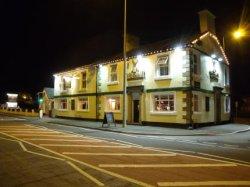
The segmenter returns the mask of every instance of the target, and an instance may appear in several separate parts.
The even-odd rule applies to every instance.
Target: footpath
[[[106,126],[102,127],[102,122],[96,122],[79,120],[69,119],[54,118],[44,117],[41,119],[33,117],[23,117],[26,119],[35,123],[45,123],[53,125],[54,124],[68,126],[73,126],[82,128],[93,129],[97,130],[114,132],[119,133],[139,135],[165,136],[185,136],[220,135],[224,135],[245,132],[250,131],[250,124],[241,124],[231,123],[220,125],[214,125],[205,127],[201,127],[197,129],[193,129],[191,130],[182,128],[164,127],[154,126],[132,125],[128,125],[124,128],[121,124]]]

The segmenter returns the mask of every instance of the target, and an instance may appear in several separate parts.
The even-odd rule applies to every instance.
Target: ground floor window
[[[120,97],[118,96],[109,96],[108,98],[107,96],[106,103],[106,110],[109,111],[119,111],[120,109]]]
[[[81,110],[88,110],[88,105],[89,105],[88,101],[88,97],[81,97],[80,99],[79,97],[78,104],[78,109]]]
[[[193,100],[194,112],[198,112],[199,110],[199,96],[196,94],[193,95]]]
[[[230,97],[229,96],[225,96],[225,112],[229,113],[230,111]]]
[[[65,109],[63,110],[67,109],[67,99],[61,99],[60,102],[60,109]]]
[[[175,111],[175,95],[172,93],[168,93],[164,94],[157,94],[153,95],[153,105],[154,111],[158,112],[162,112]]]

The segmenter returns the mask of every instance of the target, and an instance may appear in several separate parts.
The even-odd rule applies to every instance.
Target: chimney
[[[126,43],[126,52],[130,51],[139,47],[140,39],[137,37],[133,35],[129,34],[127,34]]]
[[[200,23],[200,29],[201,33],[207,32],[208,31],[214,34],[215,34],[215,17],[211,12],[206,9],[204,10],[203,10],[199,12],[198,11]]]

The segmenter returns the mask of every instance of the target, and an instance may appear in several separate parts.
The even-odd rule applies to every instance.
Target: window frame
[[[87,88],[87,71],[85,70],[86,71],[82,71],[81,74],[81,88],[80,86],[81,90],[86,90]],[[85,80],[83,78],[83,74],[85,74]],[[83,87],[84,84],[83,83],[85,82],[85,87]]]
[[[106,103],[105,108],[105,112],[109,112],[120,113],[121,111],[121,96],[119,95],[109,95],[111,96],[106,96],[105,99]],[[113,98],[119,98],[119,109],[117,110],[113,110],[109,108],[109,101],[108,100]]]
[[[198,94],[194,93],[193,96],[193,110],[195,113],[199,113],[200,111],[200,105],[199,107],[200,103],[200,96]]]
[[[58,109],[63,110],[68,110],[68,99],[66,98],[62,98],[59,100],[59,104],[60,108]],[[66,103],[66,107],[65,108],[61,107],[63,106],[63,103]],[[65,100],[65,102],[63,102],[61,101]]]
[[[167,115],[174,115],[178,112],[176,111],[177,109],[177,103],[176,92],[155,92],[157,93],[152,93],[151,96],[151,108],[150,113],[152,114]],[[155,96],[168,96],[169,98],[169,95],[173,95],[174,99],[173,98],[174,106],[173,104],[174,110],[170,111],[172,110],[166,111],[159,111],[155,110],[156,106],[154,105],[156,105],[155,100]]]
[[[66,78],[62,78],[62,81],[61,86],[62,84],[61,89],[63,91],[67,91],[71,89],[72,87],[72,85],[71,80],[68,80],[67,82]],[[71,86],[66,85],[68,84]]]
[[[155,67],[156,67],[155,74],[156,79],[159,78],[157,79],[165,78],[169,78],[170,76],[170,55],[168,54],[164,54],[166,55],[161,55],[157,56],[156,64]],[[167,74],[165,75],[160,75],[161,71],[160,70],[163,65],[165,65],[167,70]],[[164,62],[159,62],[162,58],[166,58]]]
[[[208,112],[210,111],[210,97],[209,96],[205,96],[205,111]]]
[[[77,107],[78,111],[89,111],[89,97],[87,96],[82,96],[84,97],[80,97],[79,96],[78,101]],[[85,109],[82,108],[82,104],[83,104],[81,100],[82,99],[86,99],[85,103],[86,101],[87,103],[87,108]]]
[[[109,67],[109,83],[114,83],[118,82],[118,74],[117,70],[118,68],[118,64],[116,63],[114,64],[110,64]],[[115,75],[116,76],[116,80],[112,80],[112,75]],[[114,66],[116,66],[115,70],[113,73],[112,68]]]

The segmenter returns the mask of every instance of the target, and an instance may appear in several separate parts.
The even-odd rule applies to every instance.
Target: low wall
[[[26,110],[20,109],[14,109],[0,108],[0,113],[5,114],[17,115],[22,116],[34,117],[38,117],[39,115],[39,113],[35,112],[33,109],[31,110],[24,109]]]

